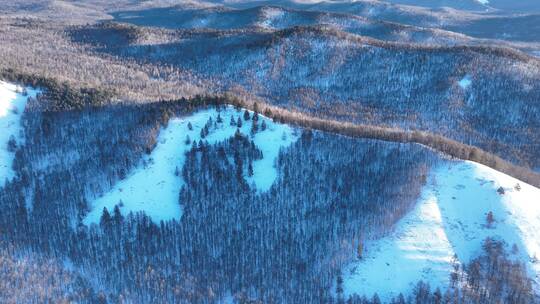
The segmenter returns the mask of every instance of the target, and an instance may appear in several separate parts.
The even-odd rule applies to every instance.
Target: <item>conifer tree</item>
[[[105,206],[103,209],[102,215],[100,219],[100,225],[102,228],[106,228],[110,227],[111,221],[111,217],[109,212]]]
[[[251,134],[254,135],[257,133],[258,129],[258,124],[257,120],[254,120],[252,121]]]
[[[254,175],[253,171],[253,167],[252,162],[251,160],[248,165],[248,176],[251,177]]]
[[[123,218],[123,217],[120,210],[119,205],[115,205],[113,212],[113,220],[115,223],[116,224],[120,224],[122,222]]]

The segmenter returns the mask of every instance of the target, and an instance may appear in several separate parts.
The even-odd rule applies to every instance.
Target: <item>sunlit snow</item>
[[[456,253],[459,262],[466,263],[480,254],[483,240],[488,237],[493,237],[506,242],[510,248],[515,244],[519,250],[514,256],[525,262],[532,278],[539,284],[540,265],[534,257],[540,255],[540,189],[534,187],[480,164],[460,161],[447,163],[435,168],[415,209],[398,222],[392,235],[366,244],[366,252],[364,258],[347,266],[344,271],[344,290],[347,295],[356,293],[371,296],[376,291],[384,301],[402,292],[406,295],[420,279],[429,282],[432,288],[439,287],[444,290],[448,283],[453,257]],[[491,210],[496,221],[488,228],[486,217]],[[501,186],[504,190],[504,195],[497,191]]]
[[[1,81],[0,82],[0,187],[4,185],[5,181],[14,178],[14,173],[12,169],[12,165],[14,158],[14,153],[8,150],[8,143],[11,137],[13,136],[18,144],[20,144],[20,134],[21,130],[20,123],[20,119],[26,105],[26,104],[29,95],[30,96],[36,97],[37,91],[29,88],[27,88],[27,96],[23,96],[22,92],[23,88],[19,86]]]
[[[156,222],[163,220],[180,219],[182,212],[179,197],[180,188],[183,184],[182,175],[176,176],[175,172],[177,168],[181,172],[185,159],[185,154],[192,146],[185,144],[186,136],[198,142],[200,138],[200,132],[210,117],[216,122],[218,113],[214,108],[195,113],[189,117],[172,119],[166,129],[162,130],[158,138],[158,144],[149,157],[145,157],[143,164],[139,166],[125,179],[116,184],[113,189],[101,197],[94,200],[92,210],[84,220],[86,224],[99,222],[104,207],[111,211],[118,203],[122,214],[143,211]],[[293,129],[286,125],[277,124],[259,114],[259,127],[264,119],[268,127],[265,131],[259,130],[252,138],[250,133],[252,121],[243,121],[241,132],[251,137],[255,144],[263,152],[263,159],[253,162],[253,176],[247,179],[248,183],[255,186],[258,191],[265,191],[269,189],[277,176],[277,172],[274,166],[274,162],[278,155],[281,148],[290,145],[298,138]],[[215,124],[216,128],[211,128],[209,134],[205,139],[210,144],[215,144],[233,136],[238,128],[229,124],[232,115],[236,119],[243,116],[243,112],[237,111],[232,107],[228,107],[220,112],[223,122]],[[192,124],[192,131],[188,127],[188,123]]]
[[[468,75],[464,77],[459,81],[459,86],[464,89],[467,89],[472,83],[471,77]]]

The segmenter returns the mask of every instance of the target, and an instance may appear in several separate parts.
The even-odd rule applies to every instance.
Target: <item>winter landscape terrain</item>
[[[178,200],[178,191],[184,184],[181,174],[185,160],[185,155],[192,147],[198,145],[203,139],[205,143],[212,144],[223,141],[234,136],[237,131],[251,138],[256,146],[262,153],[263,157],[252,162],[250,171],[246,177],[247,181],[260,191],[267,191],[276,179],[277,174],[274,164],[281,148],[289,146],[297,138],[288,126],[274,123],[261,115],[257,115],[260,120],[255,121],[255,125],[259,124],[265,128],[259,132],[252,133],[254,121],[250,120],[238,126],[238,120],[242,121],[243,113],[229,107],[224,111],[203,111],[183,119],[173,119],[157,138],[157,145],[153,152],[143,160],[143,167],[131,174],[117,185],[108,193],[98,199],[92,204],[93,211],[88,214],[86,223],[99,223],[103,208],[107,208],[111,213],[115,205],[122,201],[120,210],[124,213],[143,211],[156,222],[182,218],[181,204]]]
[[[526,184],[484,166],[470,162],[450,162],[434,169],[414,210],[396,224],[395,234],[374,242],[363,260],[351,265],[345,277],[345,292],[350,293],[371,294],[383,290],[385,286],[394,286],[388,293],[380,293],[384,299],[412,289],[418,280],[426,280],[434,287],[445,288],[449,283],[454,263],[468,263],[481,253],[483,240],[489,237],[501,240],[513,247],[512,258],[524,263],[535,285],[540,281],[540,264],[537,259],[540,246],[538,232],[540,192],[538,188]],[[492,222],[487,220],[488,214],[492,217]]]
[[[12,169],[12,164],[16,148],[18,144],[23,144],[19,140],[21,136],[20,118],[25,108],[26,102],[29,97],[35,98],[37,92],[31,88],[25,89],[23,94],[23,88],[14,84],[1,81],[0,84],[0,128],[2,131],[0,139],[0,145],[3,149],[0,149],[0,184],[12,179],[15,175]]]
[[[540,10],[537,0],[328,0],[147,0],[83,0],[0,0],[0,303],[237,303],[460,304],[540,303]]]

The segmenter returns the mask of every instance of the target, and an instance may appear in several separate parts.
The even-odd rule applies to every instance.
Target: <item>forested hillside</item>
[[[477,1],[369,0],[316,2],[308,0],[253,1],[99,0],[0,0],[0,233],[0,303],[205,303],[465,304],[540,304],[540,77],[540,48],[534,4],[512,5],[505,0]]]
[[[104,210],[98,225],[85,225],[82,220],[93,206],[92,200],[130,174],[143,155],[154,149],[159,132],[172,116],[187,116],[198,105],[222,103],[219,99],[207,98],[135,106],[121,105],[101,105],[99,94],[89,95],[86,106],[73,108],[82,92],[66,87],[64,91],[58,88],[48,89],[29,101],[22,120],[26,144],[18,148],[13,166],[18,176],[5,185],[0,195],[2,205],[2,241],[18,245],[16,250],[54,256],[69,263],[70,270],[81,277],[86,287],[72,290],[72,297],[92,302],[90,295],[115,302],[125,298],[137,302],[172,301],[208,303],[230,295],[238,301],[287,302],[328,302],[334,300],[335,283],[343,266],[358,257],[358,247],[368,240],[378,238],[392,231],[393,224],[412,208],[425,182],[431,166],[440,162],[440,156],[417,145],[354,139],[302,129],[298,141],[282,151],[276,161],[278,178],[268,191],[258,192],[247,183],[253,161],[265,156],[252,141],[254,132],[270,132],[263,128],[254,130],[255,116],[239,109],[237,119],[210,118],[214,123],[206,126],[208,136],[220,129],[216,124],[237,128],[240,123],[250,126],[245,134],[241,132],[213,146],[202,140],[192,143],[181,171],[185,183],[178,191],[183,213],[181,219],[156,222],[143,213],[125,214],[121,202],[112,210]]]
[[[433,47],[387,42],[361,37],[322,27],[296,27],[271,33],[243,32],[180,33],[175,40],[162,43],[143,43],[145,35],[139,36],[142,42],[124,43],[118,39],[108,45],[106,41],[101,41],[97,50],[140,61],[175,66],[193,71],[210,78],[220,91],[231,91],[244,96],[261,98],[271,103],[317,116],[355,122],[429,131],[487,150],[517,164],[535,169],[539,167],[538,141],[534,134],[539,127],[538,107],[540,64],[538,59],[510,49],[484,46]],[[102,25],[92,29],[82,29],[71,33],[76,39],[94,43],[110,25]],[[127,34],[121,27],[115,26],[117,32]],[[464,79],[468,79],[467,85],[462,84]]]
[[[13,164],[18,177],[5,185],[0,195],[6,211],[2,213],[2,240],[35,251],[67,259],[83,274],[90,278],[97,293],[104,287],[114,299],[120,295],[140,301],[180,298],[189,301],[208,301],[228,292],[239,297],[280,300],[323,299],[331,297],[330,290],[337,268],[354,253],[353,247],[363,239],[380,235],[413,204],[427,170],[437,157],[417,146],[348,139],[304,130],[298,142],[280,154],[277,164],[279,178],[269,191],[260,194],[250,189],[244,177],[242,164],[250,164],[257,147],[250,144],[250,135],[237,135],[217,146],[207,146],[204,141],[192,146],[182,171],[186,184],[178,190],[184,211],[181,221],[153,222],[143,214],[123,215],[116,210],[102,216],[100,225],[84,226],[81,221],[92,205],[89,200],[128,174],[141,156],[152,149],[161,124],[166,124],[169,116],[190,111],[182,102],[133,107],[123,106],[86,107],[81,110],[62,111],[45,109],[40,105],[54,103],[55,96],[44,93],[28,103],[23,120],[26,145],[19,147]],[[300,288],[295,292],[279,293],[292,279]],[[186,281],[195,282],[191,290],[178,290],[177,285],[187,289]],[[401,187],[385,187],[391,179]],[[305,191],[317,184],[318,192]],[[257,268],[244,267],[256,261]],[[292,248],[283,251],[285,243]],[[287,274],[292,267],[298,271]],[[262,247],[250,245],[261,242]],[[335,232],[328,236],[328,229]],[[359,225],[366,228],[358,231]]]

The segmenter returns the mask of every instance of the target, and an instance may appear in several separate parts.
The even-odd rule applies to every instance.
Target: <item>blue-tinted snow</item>
[[[459,86],[464,89],[466,89],[471,85],[472,81],[470,76],[468,75],[467,75],[459,81]]]
[[[111,190],[101,197],[95,199],[92,204],[92,210],[84,220],[85,224],[98,223],[105,207],[111,212],[115,205],[120,204],[122,214],[143,211],[156,222],[174,219],[179,220],[182,214],[181,206],[179,202],[179,192],[184,182],[181,175],[176,176],[175,172],[177,168],[181,172],[185,159],[185,154],[192,146],[185,143],[187,136],[196,142],[200,141],[200,132],[211,116],[216,122],[218,113],[215,109],[208,109],[196,113],[189,117],[172,119],[166,129],[162,130],[159,136],[157,145],[149,157],[145,157],[143,163],[130,173],[127,178],[117,183]],[[275,123],[259,114],[259,127],[264,119],[268,127],[265,131],[259,130],[252,138],[257,147],[263,152],[263,159],[253,162],[253,177],[248,179],[248,183],[255,186],[258,192],[268,190],[278,175],[274,163],[282,147],[287,147],[297,139],[294,130],[288,126]],[[233,136],[237,129],[229,124],[232,115],[236,119],[243,116],[243,111],[237,111],[232,107],[228,107],[220,112],[223,122],[210,129],[210,133],[205,139],[210,144],[215,144]],[[249,136],[253,120],[243,121],[241,132]],[[193,130],[188,130],[188,123],[192,124]]]
[[[4,185],[5,181],[13,178],[15,174],[12,169],[12,165],[14,158],[14,153],[7,150],[9,140],[13,136],[18,144],[20,144],[21,140],[20,136],[22,131],[20,124],[20,119],[26,105],[29,96],[36,97],[37,91],[30,88],[26,88],[28,94],[25,96],[22,94],[23,88],[19,86],[5,82],[0,81],[0,188]]]
[[[371,296],[377,291],[382,300],[386,301],[402,292],[407,295],[419,280],[427,281],[433,289],[439,286],[443,291],[448,285],[453,255],[456,254],[458,263],[467,263],[480,254],[483,240],[488,237],[504,240],[509,246],[516,245],[519,251],[511,257],[522,260],[527,267],[537,289],[540,285],[540,266],[535,257],[540,256],[540,189],[534,187],[509,176],[477,163],[460,161],[450,162],[435,169],[415,209],[398,222],[392,235],[366,244],[364,258],[347,266],[344,271],[344,290],[347,295],[355,293]],[[491,228],[487,226],[486,215],[492,211],[495,221]],[[497,191],[502,186],[506,191],[502,195]]]

